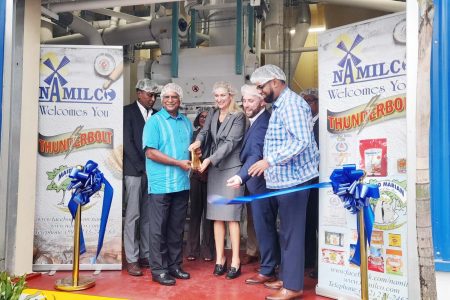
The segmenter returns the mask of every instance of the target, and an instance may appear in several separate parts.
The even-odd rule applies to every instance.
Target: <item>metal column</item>
[[[178,30],[179,8],[179,2],[174,2],[172,5],[172,45],[171,66],[171,76],[174,78],[178,78],[179,46]]]
[[[242,69],[243,53],[242,49],[243,49],[242,45],[243,43],[242,38],[243,20],[243,16],[242,11],[243,13],[242,4],[242,0],[237,0],[236,3],[236,39],[235,60],[235,73],[238,75],[242,74]]]
[[[196,17],[197,13],[195,9],[190,9],[191,22],[190,31],[190,48],[196,48],[197,38],[197,34]]]
[[[447,0],[434,0],[434,17],[431,68],[431,107],[430,130],[430,164],[431,186],[431,208],[433,239],[436,265],[436,270],[441,271],[450,271],[450,224],[449,220],[450,214],[450,128],[449,116],[450,108],[449,104],[450,98],[449,92],[450,78],[448,71],[450,67],[450,47],[448,38],[449,34],[450,22],[448,13],[450,6]]]

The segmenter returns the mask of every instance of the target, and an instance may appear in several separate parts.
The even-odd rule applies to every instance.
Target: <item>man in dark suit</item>
[[[127,262],[127,270],[130,275],[135,276],[142,276],[142,272],[140,267],[149,267],[149,205],[147,197],[147,182],[145,170],[145,157],[142,147],[142,134],[145,123],[149,117],[157,111],[152,108],[155,102],[157,94],[160,92],[160,86],[154,82],[148,79],[140,79],[136,85],[137,101],[124,107],[124,131],[123,135],[124,149],[123,171],[124,175],[126,208],[124,226],[124,240],[125,254]]]
[[[241,89],[241,93],[243,97],[243,105],[244,111],[250,122],[250,126],[245,135],[240,157],[243,165],[238,174],[232,177],[227,181],[227,185],[233,187],[238,187],[242,184],[245,184],[250,195],[257,194],[266,193],[267,191],[264,175],[252,177],[248,175],[248,168],[263,158],[263,148],[265,135],[267,130],[270,117],[270,113],[265,108],[266,104],[254,85],[244,85]],[[260,254],[260,273],[246,280],[246,284],[261,284],[275,280],[275,268],[280,262],[280,255],[278,235],[276,225],[278,206],[276,199],[271,198],[252,202],[251,207],[256,235],[259,246]]]

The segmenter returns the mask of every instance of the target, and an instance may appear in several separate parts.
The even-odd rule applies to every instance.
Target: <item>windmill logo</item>
[[[370,70],[365,67],[361,67],[360,65],[362,61],[354,52],[358,52],[358,47],[364,39],[360,34],[357,34],[351,43],[351,47],[348,47],[349,42],[347,39],[347,44],[342,38],[339,42],[336,47],[340,53],[344,52],[344,55],[337,64],[340,68],[339,70],[333,71],[333,81],[334,85],[339,85],[350,84],[356,82],[359,78],[364,77],[369,74]]]
[[[58,64],[56,68],[51,58],[47,58],[43,63],[43,65],[50,69],[50,74],[43,80],[47,85],[51,87],[51,95],[49,100],[57,102],[61,101],[60,93],[61,95],[60,89],[68,83],[68,82],[61,73],[65,73],[61,71],[71,62],[65,55]],[[54,63],[56,61],[53,59]]]
[[[343,41],[340,41],[337,46],[337,48],[345,52],[345,56],[339,61],[338,65],[343,68],[345,67],[346,63],[350,65],[352,61],[355,66],[360,65],[361,61],[358,57],[351,52],[362,42],[364,38],[360,35],[358,34],[355,38],[349,50]]]
[[[49,85],[51,85],[54,80],[58,80],[62,87],[66,84],[67,84],[67,80],[59,73],[60,70],[67,65],[70,61],[65,55],[60,62],[57,68],[55,68],[50,58],[48,58],[42,63],[49,68],[52,72],[45,80],[43,81]]]

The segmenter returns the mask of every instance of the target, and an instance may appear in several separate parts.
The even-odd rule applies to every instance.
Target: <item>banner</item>
[[[37,271],[46,270],[66,270],[72,268],[73,234],[73,223],[67,205],[72,193],[66,190],[71,181],[69,176],[73,167],[85,165],[88,160],[97,161],[99,169],[114,189],[111,209],[105,233],[103,248],[97,260],[97,264],[91,264],[96,254],[103,200],[104,187],[90,198],[90,202],[82,208],[82,224],[86,247],[86,252],[80,256],[80,269],[95,269],[120,270],[122,265],[122,166],[123,144],[122,140],[123,114],[123,60],[122,47],[76,46],[41,46],[39,101],[39,117],[36,214],[33,259],[33,269]]]
[[[375,222],[370,245],[368,249],[369,299],[408,299],[407,264],[407,177],[406,110],[407,106],[406,91],[406,16],[402,12],[326,31],[319,36],[319,88],[320,110],[319,114],[321,163],[320,168],[320,181],[327,181],[330,173],[336,168],[346,164],[355,163],[366,172],[365,183],[378,184],[381,198],[370,201],[375,214]],[[341,200],[329,189],[322,189],[320,193],[319,242],[319,277],[316,293],[333,298],[342,297],[360,299],[360,273],[358,267],[350,263],[357,241],[357,218],[344,209]]]

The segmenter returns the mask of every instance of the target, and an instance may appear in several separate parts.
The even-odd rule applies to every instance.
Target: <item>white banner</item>
[[[375,213],[375,221],[370,248],[368,248],[369,294],[370,299],[408,299],[407,264],[408,251],[407,247],[406,146],[406,15],[402,13],[387,16],[359,23],[326,31],[319,36],[319,46],[320,149],[321,153],[320,175],[322,181],[327,181],[333,169],[340,167],[344,164],[356,164],[357,168],[365,170],[367,174],[365,182],[379,184],[381,196],[379,200],[373,200],[371,204]],[[356,216],[345,210],[339,198],[330,189],[320,191],[319,256],[319,277],[317,293],[331,298],[346,297],[360,299],[360,278],[359,267],[348,263],[354,252],[357,239]]]
[[[77,46],[46,46],[41,46],[39,101],[39,130],[35,232],[33,258],[34,270],[72,269],[73,233],[73,223],[67,205],[71,197],[71,191],[65,191],[71,180],[69,176],[72,168],[80,165],[84,166],[88,160],[93,160],[114,189],[112,204],[106,229],[103,247],[95,265],[90,263],[96,254],[103,200],[103,189],[92,196],[89,203],[82,208],[82,225],[87,251],[80,258],[80,269],[121,269],[122,261],[121,241],[122,219],[122,162],[123,144],[122,140],[123,114],[123,56],[121,47]]]

